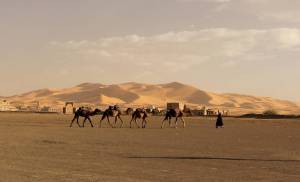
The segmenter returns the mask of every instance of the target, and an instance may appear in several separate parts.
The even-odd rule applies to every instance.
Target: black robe
[[[216,123],[216,127],[221,127],[225,124],[223,124],[223,120],[221,115],[218,115],[218,117]]]

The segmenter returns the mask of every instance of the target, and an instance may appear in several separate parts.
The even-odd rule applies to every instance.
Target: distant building
[[[195,109],[191,110],[192,115],[195,116],[204,116],[208,115],[207,112],[207,111],[206,107],[201,107],[203,108]]]
[[[17,111],[24,112],[28,111],[28,108],[24,105],[19,105],[15,107],[19,110]]]
[[[7,100],[2,100],[0,103],[0,111],[3,112],[7,111],[5,112],[10,111],[17,111],[19,110],[15,107],[11,105],[10,104]]]
[[[223,116],[230,116],[230,111],[228,110],[223,110],[222,113]]]
[[[74,114],[76,110],[75,106],[74,108],[74,103],[72,102],[67,102],[66,101],[65,106],[63,109],[63,113],[66,114]]]
[[[40,102],[38,101],[34,101],[36,102],[33,102],[27,106],[27,110],[31,112],[39,112],[40,110]]]
[[[178,109],[183,110],[184,109],[184,105],[183,104],[178,102],[173,102],[175,103],[167,103],[167,110],[174,109]]]
[[[191,108],[185,104],[183,110],[183,112],[187,113],[191,112]]]
[[[39,110],[42,112],[49,112],[50,111],[50,107],[46,106],[43,107]]]
[[[48,113],[46,112],[53,113],[62,113],[62,109],[60,108],[55,108],[47,106],[45,106],[41,108],[40,111],[41,112],[45,112]]]
[[[217,111],[213,109],[207,109],[206,111],[208,116],[213,116],[218,114],[218,111]]]
[[[208,114],[208,110],[210,109],[208,109],[204,106],[198,111],[200,112],[202,116],[207,116]]]

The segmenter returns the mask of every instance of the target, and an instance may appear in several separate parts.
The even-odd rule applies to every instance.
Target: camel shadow
[[[127,157],[130,159],[155,159],[172,160],[211,160],[228,161],[244,161],[261,162],[286,162],[290,163],[294,162],[298,163],[299,162],[300,164],[300,160],[290,160],[272,159],[262,159],[244,158],[240,158],[222,157],[148,157],[135,156],[133,157]]]

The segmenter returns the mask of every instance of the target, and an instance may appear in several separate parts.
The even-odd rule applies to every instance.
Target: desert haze
[[[72,101],[79,105],[85,105],[85,104],[98,106],[101,105],[118,104],[128,106],[146,106],[153,105],[161,107],[165,106],[166,102],[178,101],[189,105],[193,107],[201,106],[229,110],[231,114],[259,113],[271,109],[275,110],[283,114],[300,114],[300,108],[299,104],[288,101],[280,100],[267,97],[260,97],[236,94],[220,94],[204,91],[192,86],[176,82],[164,84],[146,84],[130,82],[130,83],[117,84],[107,85],[95,83],[84,83],[71,88],[59,89],[44,89],[33,91],[19,95],[2,98],[8,100],[13,104],[29,104],[33,102],[39,101],[41,106],[61,106],[65,104],[65,102]]]

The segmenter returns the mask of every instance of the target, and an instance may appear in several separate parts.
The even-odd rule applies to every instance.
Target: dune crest
[[[84,83],[71,88],[59,89],[46,89],[38,90],[10,97],[0,97],[3,99],[7,99],[13,104],[20,104],[29,105],[38,101],[41,106],[47,106],[58,107],[63,106],[65,102],[71,101],[76,103],[77,105],[86,104],[97,106],[102,105],[117,104],[127,106],[148,106],[152,105],[160,107],[164,107],[167,102],[181,102],[191,106],[192,107],[205,107],[216,108],[222,110],[228,110],[233,114],[255,113],[259,113],[269,109],[273,109],[283,114],[300,114],[300,107],[298,103],[270,98],[236,94],[219,94],[207,92],[191,86],[176,82],[164,84],[147,84],[131,82],[126,83],[109,85],[94,83]]]

